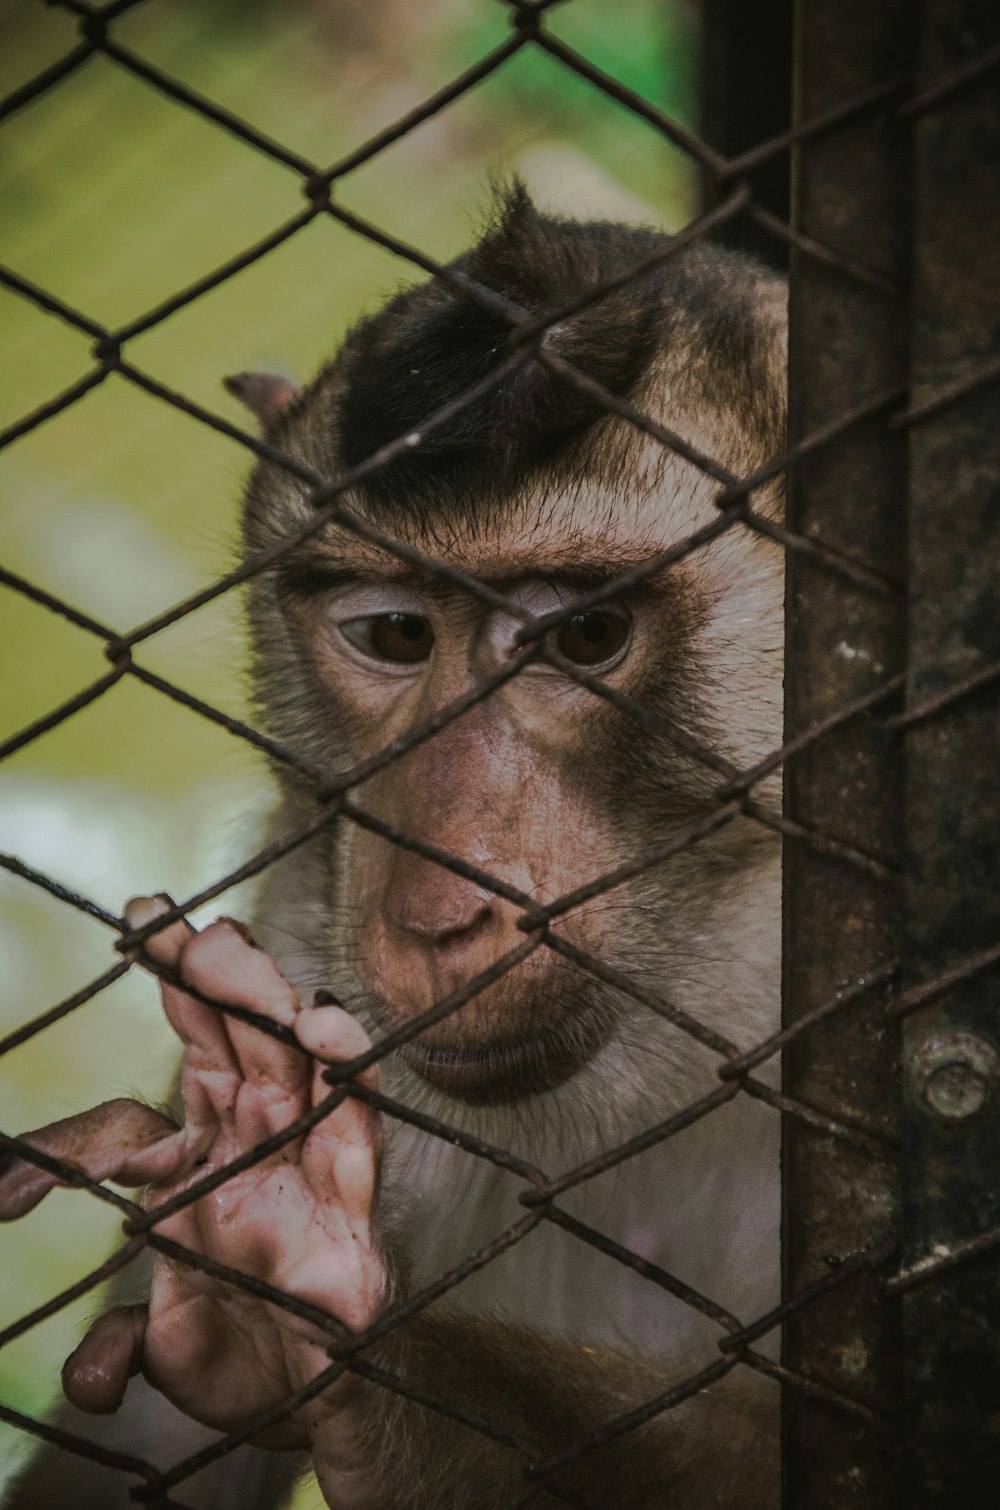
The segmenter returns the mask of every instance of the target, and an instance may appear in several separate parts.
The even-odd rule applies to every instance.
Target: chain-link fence
[[[0,746],[6,759],[132,678],[266,755],[311,797],[309,816],[138,930],[20,854],[1,857],[9,873],[117,934],[120,961],[2,1041],[8,1065],[36,1034],[52,1035],[128,971],[151,936],[332,830],[356,826],[517,908],[523,942],[327,1077],[327,1089],[312,1109],[150,1212],[68,1163],[3,1133],[6,1149],[123,1215],[128,1240],[105,1265],[0,1332],[4,1346],[152,1250],[270,1303],[330,1337],[328,1367],[285,1401],[163,1471],[144,1458],[0,1406],[1,1418],[132,1483],[137,1503],[181,1504],[191,1476],[292,1415],[345,1372],[506,1450],[524,1478],[511,1503],[588,1503],[588,1465],[733,1375],[757,1374],[782,1398],[785,1504],[797,1506],[991,1505],[1000,1452],[994,1432],[1000,1379],[994,1292],[1000,1217],[992,1168],[1000,1103],[990,997],[1000,953],[996,695],[1000,674],[997,592],[1000,132],[998,24],[990,6],[963,0],[802,7],[796,33],[797,118],[789,131],[728,157],[559,40],[557,0],[507,5],[510,35],[438,93],[328,168],[306,159],[119,44],[115,23],[140,0],[59,2],[79,18],[79,44],[0,105],[0,122],[100,57],[273,161],[305,192],[306,207],[264,238],[119,329],[108,329],[20,269],[0,268],[2,284],[90,341],[93,361],[75,383],[5,430],[3,447],[44,426],[112,376],[233,440],[309,499],[307,522],[250,552],[235,569],[126,632],[81,611],[48,585],[2,569],[2,585],[73,624],[103,647],[109,669]],[[560,655],[559,673],[709,781],[709,809],[548,902],[428,837],[418,817],[396,826],[371,815],[358,788],[483,708],[551,649],[558,631],[737,537],[783,551],[787,566],[785,740],[745,769],[695,728]],[[690,156],[711,186],[713,206],[671,239],[553,308],[527,308],[349,211],[337,198],[340,179],[477,88],[522,49],[537,49]],[[223,419],[132,361],[130,344],[323,219],[404,260],[505,332],[503,360],[339,475]],[[511,613],[521,624],[505,665],[346,771],[334,771],[143,665],[144,647],[234,589],[266,581],[331,526],[489,611]],[[714,484],[714,518],[538,617],[477,577],[375,523],[352,503],[528,366]],[[342,1324],[303,1300],[163,1236],[165,1220],[301,1140],[348,1099],[491,1166],[516,1183],[516,1219],[345,1340]],[[714,1059],[715,1085],[580,1161],[551,1168],[374,1086],[366,1073],[454,1015],[535,954],[551,953]],[[547,1226],[606,1259],[715,1329],[714,1357],[566,1439],[534,1438],[385,1366],[378,1344]],[[791,258],[789,435],[786,448],[748,471],[736,469],[546,343],[545,334],[665,268],[698,242],[748,225]],[[674,1001],[661,982],[574,943],[559,921],[694,851],[707,853],[731,823],[753,828],[783,847],[784,1023],[752,1047]],[[783,1136],[783,1297],[763,1314],[739,1314],[573,1209],[572,1193],[748,1100],[761,1105]],[[792,161],[795,217],[786,222],[755,195],[756,171]],[[297,1040],[272,1019],[214,999],[211,1005],[287,1046]],[[671,1504],[668,1476],[641,1500],[629,1486],[626,1454],[621,1503]],[[791,498],[783,520],[765,502],[784,478]],[[181,977],[145,954],[141,966],[177,988]],[[772,800],[777,772],[785,777],[784,809]],[[781,1089],[768,1071],[784,1055]]]

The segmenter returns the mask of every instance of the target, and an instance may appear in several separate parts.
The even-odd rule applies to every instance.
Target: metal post
[[[740,0],[705,0],[702,9],[702,133],[707,142],[731,158],[789,130],[791,123],[792,97],[792,44],[794,0],[767,0],[764,4]],[[779,152],[747,174],[756,203],[786,222],[789,215],[789,170],[787,153]],[[784,269],[788,265],[786,244],[743,215],[723,228],[716,238]],[[705,183],[708,208],[719,199],[714,183]]]
[[[793,446],[871,398],[900,391],[906,376],[908,225],[905,128],[895,119],[898,98],[801,140],[793,157],[794,228],[820,247],[795,250],[791,268],[790,423]],[[790,527],[872,567],[889,584],[882,592],[866,590],[796,552],[790,553],[787,596],[786,739],[887,683],[902,666],[905,446],[882,410],[855,424],[797,466],[791,479]],[[785,1092],[874,1134],[867,1149],[786,1120],[784,1144],[784,1282],[787,1302],[852,1259],[880,1249],[896,1228],[899,1186],[897,1033],[886,1028],[887,991],[883,986],[803,1032],[786,1052]],[[897,1398],[900,1355],[898,1304],[886,1299],[880,1272],[863,1272],[793,1312],[785,1327],[783,1363],[799,1378],[784,1389],[784,1503],[788,1510],[884,1510],[899,1503],[895,1435],[887,1418]],[[846,987],[898,957],[899,888],[856,865],[786,842],[784,1020],[791,1027]],[[791,758],[786,767],[786,813],[796,822],[836,837],[892,865],[900,861],[899,742],[887,733],[880,717],[861,713]],[[798,127],[896,78],[902,85],[907,69],[909,0],[844,0],[822,4],[799,3],[796,25],[796,123]],[[823,247],[877,276],[866,279],[817,257]],[[821,1397],[807,1389],[812,1382],[837,1393]]]
[[[910,422],[908,705],[906,745],[906,1004],[929,1001],[906,1018],[906,1246],[904,1264],[906,1360],[910,1411],[907,1505],[918,1510],[994,1510],[1000,1502],[1000,1240],[1000,1155],[1000,679],[989,675],[1000,659],[1000,70],[965,78],[1000,47],[1000,11],[992,0],[926,0],[921,12],[914,107],[914,266],[913,401]],[[949,701],[949,692],[971,680],[975,689]],[[935,992],[930,983],[952,978],[951,989]]]

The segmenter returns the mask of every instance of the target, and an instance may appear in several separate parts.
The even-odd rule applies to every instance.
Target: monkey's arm
[[[591,1349],[487,1319],[436,1313],[407,1322],[399,1343],[383,1355],[410,1387],[456,1405],[467,1415],[504,1428],[537,1459],[586,1440],[596,1428],[665,1391],[671,1381],[648,1358]],[[773,1510],[779,1500],[777,1396],[772,1384],[740,1367],[703,1392],[583,1457],[548,1480],[556,1494],[537,1489],[531,1507],[571,1503],[587,1510],[760,1510]],[[521,1453],[427,1407],[382,1391],[368,1403],[372,1422],[379,1423],[379,1453],[389,1510],[505,1510],[520,1503],[527,1490]],[[314,1464],[323,1485],[322,1456]]]
[[[508,1429],[543,1452],[586,1437],[593,1426],[641,1400],[652,1398],[665,1384],[646,1359],[589,1351],[517,1328],[466,1317],[417,1317],[406,1328],[405,1349],[393,1348],[391,1362],[411,1384]],[[584,1508],[708,1510],[772,1510],[778,1502],[777,1423],[774,1397],[737,1372],[664,1416],[594,1452],[554,1481]],[[372,1389],[368,1404],[373,1449],[400,1510],[449,1510],[472,1493],[478,1510],[515,1504],[522,1489],[519,1454],[425,1408]],[[212,1440],[212,1434],[183,1416],[141,1379],[133,1381],[119,1413],[99,1421],[64,1404],[56,1424],[100,1445],[168,1467]],[[44,1446],[9,1488],[2,1504],[11,1510],[128,1510],[133,1477]],[[242,1448],[178,1487],[176,1499],[193,1510],[269,1510],[283,1503],[306,1460],[300,1454]],[[538,1508],[559,1503],[551,1495],[539,1492]]]
[[[99,1178],[149,1186],[152,1209],[253,1148],[330,1097],[319,1060],[351,1060],[369,1043],[359,1026],[335,1006],[304,1013],[270,959],[224,923],[201,934],[175,923],[147,945],[194,990],[214,1000],[250,1007],[294,1030],[305,1054],[207,1006],[186,991],[164,987],[165,1012],[184,1043],[184,1126],[132,1101],[113,1102],[31,1135],[33,1144]],[[349,1098],[274,1155],[230,1175],[222,1185],[162,1221],[159,1231],[186,1247],[307,1301],[350,1331],[361,1331],[387,1307],[388,1279],[372,1228],[379,1131],[368,1108]],[[148,1304],[106,1311],[66,1364],[63,1385],[72,1403],[89,1412],[115,1412],[130,1374],[138,1372],[188,1417],[219,1430],[240,1427],[322,1373],[331,1332],[200,1271],[157,1259]],[[456,1401],[473,1415],[500,1423],[533,1455],[543,1455],[586,1438],[595,1427],[662,1391],[666,1382],[648,1363],[589,1351],[489,1322],[438,1315],[414,1318],[371,1351],[370,1357],[423,1392]],[[496,1510],[519,1502],[524,1492],[520,1456],[505,1446],[356,1377],[345,1375],[261,1444],[309,1449],[325,1497],[340,1510]],[[759,1437],[768,1435],[757,1407],[742,1391],[724,1384],[592,1454],[553,1482],[580,1504],[634,1510],[727,1506],[764,1510],[772,1503]],[[0,1179],[0,1217],[11,1219],[32,1208],[56,1181],[24,1162]],[[134,928],[156,915],[157,903],[128,914]],[[160,1412],[159,1449],[168,1449],[170,1411]],[[25,1481],[44,1486],[44,1463]],[[148,1438],[121,1447],[141,1454]],[[234,1504],[230,1481],[222,1503]]]

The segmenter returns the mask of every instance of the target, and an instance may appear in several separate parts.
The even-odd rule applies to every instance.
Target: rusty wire
[[[552,1475],[673,1407],[736,1367],[750,1367],[882,1427],[869,1402],[752,1352],[751,1345],[816,1300],[865,1274],[897,1292],[1000,1245],[1000,1233],[987,1233],[961,1250],[900,1270],[896,1233],[871,1251],[851,1256],[764,1316],[742,1319],[558,1206],[558,1196],[675,1135],[740,1095],[763,1099],[782,1117],[795,1118],[862,1149],[884,1138],[839,1107],[818,1108],[778,1092],[751,1072],[822,1022],[881,992],[889,1017],[906,1014],[1000,959],[1000,945],[963,960],[939,979],[900,994],[898,962],[844,981],[830,999],[747,1051],[643,985],[567,941],[554,927],[569,910],[654,867],[738,817],[779,830],[787,841],[831,852],[889,888],[897,881],[890,858],[861,851],[771,811],[754,790],[834,731],[874,718],[891,738],[997,680],[1000,666],[979,668],[903,713],[891,708],[905,678],[894,671],[742,772],[690,731],[560,659],[559,669],[586,690],[646,724],[717,779],[714,811],[674,837],[545,906],[479,867],[365,812],[350,796],[360,783],[485,700],[534,660],[553,658],[545,639],[562,624],[733,531],[759,532],[862,592],[896,599],[901,587],[833,544],[775,523],[753,509],[753,496],[872,419],[902,430],[1000,377],[994,360],[912,405],[900,387],[874,393],[749,475],[740,477],[540,344],[546,330],[739,217],[749,217],[775,238],[890,301],[902,291],[887,275],[806,236],[757,203],[747,176],[755,167],[844,126],[893,113],[903,121],[938,107],[1000,65],[997,51],[916,92],[907,78],[891,78],[749,150],[729,158],[561,41],[545,24],[553,0],[507,0],[512,35],[424,102],[328,166],[309,161],[118,42],[113,23],[139,0],[50,0],[79,19],[80,40],[63,58],[0,102],[0,121],[59,86],[98,56],[288,171],[307,205],[245,250],[114,331],[14,269],[0,268],[0,284],[89,340],[93,362],[71,385],[0,434],[2,449],[70,407],[113,374],[287,472],[314,505],[308,524],[141,624],[125,630],[99,622],[42,584],[0,568],[0,584],[75,625],[101,644],[111,668],[0,745],[0,761],[26,747],[131,677],[297,772],[315,791],[319,806],[311,819],[134,933],[120,919],[20,856],[0,856],[5,870],[115,932],[122,961],[0,1041],[3,1056],[84,1006],[136,965],[175,985],[179,978],[136,952],[155,933],[268,866],[334,821],[356,823],[488,889],[521,909],[522,945],[349,1064],[329,1068],[330,1094],[310,1113],[150,1212],[7,1133],[1,1146],[121,1211],[129,1241],[109,1261],[0,1333],[3,1346],[152,1247],[310,1321],[331,1335],[330,1367],[294,1398],[166,1472],[0,1405],[0,1417],[49,1442],[140,1479],[135,1501],[170,1506],[169,1491],[320,1392],[346,1369],[506,1445],[523,1460],[527,1504],[540,1483],[561,1503],[583,1504],[550,1484]],[[330,522],[515,617],[520,612],[491,587],[366,523],[343,500],[356,484],[381,471],[529,361],[538,363],[710,479],[716,487],[716,518],[694,534],[538,620],[521,611],[520,652],[503,670],[346,774],[319,769],[244,719],[234,718],[135,661],[136,649],[168,627],[279,563]],[[336,202],[339,181],[489,78],[525,48],[537,48],[697,162],[719,193],[721,203],[627,272],[539,316],[522,309]],[[127,345],[260,260],[324,216],[508,321],[514,352],[491,375],[342,475],[330,478],[173,390],[125,357]],[[314,1306],[175,1244],[156,1230],[168,1217],[305,1133],[350,1095],[520,1178],[523,1216],[479,1252],[346,1342],[341,1324]],[[500,1424],[472,1416],[458,1403],[423,1392],[365,1358],[366,1349],[546,1221],[647,1279],[718,1326],[720,1358],[696,1374],[547,1456]],[[661,1016],[717,1058],[718,1084],[674,1115],[574,1169],[543,1170],[370,1088],[357,1078],[541,948],[552,951]],[[290,1032],[246,1009],[211,1003],[288,1044]]]

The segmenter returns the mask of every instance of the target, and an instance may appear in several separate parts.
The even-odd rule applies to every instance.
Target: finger
[[[111,1179],[128,1186],[162,1182],[171,1177],[180,1155],[176,1124],[162,1113],[132,1100],[118,1099],[24,1135],[29,1145],[82,1171],[95,1180]],[[33,1209],[50,1190],[63,1182],[59,1177],[14,1156],[0,1174],[0,1220],[12,1220]]]
[[[372,1048],[371,1040],[359,1021],[338,1005],[327,1005],[300,1012],[293,1025],[298,1040],[307,1051],[315,1057],[335,1063],[347,1062],[360,1056]],[[373,1087],[377,1084],[377,1069],[372,1065],[357,1078]]]
[[[302,1157],[306,1166],[317,1160],[317,1177],[334,1185],[338,1201],[350,1221],[368,1222],[375,1193],[381,1149],[381,1120],[377,1110],[350,1096],[315,1128]],[[330,1063],[346,1063],[371,1049],[371,1041],[361,1024],[341,1007],[332,1004],[299,1013],[294,1029],[301,1045],[317,1058]],[[315,1072],[313,1098],[315,1103],[330,1094],[331,1087],[322,1080],[322,1064]],[[360,1083],[376,1090],[378,1079],[377,1066],[371,1065],[357,1076]]]
[[[129,1377],[136,1375],[141,1369],[143,1346],[147,1320],[147,1309],[144,1303],[112,1309],[100,1317],[66,1361],[62,1370],[63,1391],[70,1403],[89,1413],[110,1414],[117,1410],[122,1402]]]
[[[224,918],[187,940],[182,950],[179,964],[182,977],[196,990],[218,1002],[246,1008],[278,1024],[292,1029],[300,1013],[297,997],[270,955],[253,945],[242,928]],[[305,1057],[293,1048],[279,1042],[250,1023],[226,1017],[225,1027],[230,1047],[247,1082],[268,1082],[288,1093],[300,1094],[308,1084],[309,1066]]]
[[[152,934],[141,944],[141,953],[160,964],[175,969],[181,948],[194,931],[193,926],[185,918],[181,918]],[[150,897],[138,897],[129,899],[124,908],[124,921],[131,932],[135,933],[173,909],[174,904],[165,893]]]
[[[220,1014],[209,1005],[198,1001],[176,987],[161,981],[161,994],[164,1010],[170,1024],[186,1047],[193,1050],[197,1069],[236,1071],[237,1067]],[[141,952],[157,963],[179,972],[183,948],[197,933],[186,920],[179,920],[146,939]],[[125,906],[124,919],[130,929],[139,929],[165,914],[174,904],[163,894],[152,897],[133,898]]]

